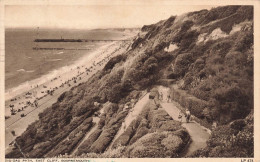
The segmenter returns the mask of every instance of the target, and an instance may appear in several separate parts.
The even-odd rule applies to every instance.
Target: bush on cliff
[[[142,158],[146,157],[153,158],[164,158],[169,157],[167,158],[179,157],[179,155],[183,148],[182,146],[183,146],[184,141],[187,142],[186,138],[182,139],[176,133],[163,131],[164,132],[156,132],[147,134],[138,140],[126,150],[125,155],[128,157]],[[188,138],[188,135],[185,137]]]
[[[184,76],[184,75],[188,69],[189,64],[192,62],[192,54],[190,53],[184,53],[186,54],[181,54],[177,56],[177,59],[176,57],[173,67],[174,65],[173,73],[178,76]]]
[[[125,61],[126,57],[126,55],[120,55],[116,56],[110,59],[106,65],[105,64],[104,71],[107,71],[113,69],[114,66],[118,63],[122,61]]]
[[[253,113],[251,112],[245,119],[241,119],[237,120],[234,121],[229,124],[217,127],[216,130],[213,131],[206,148],[199,150],[195,152],[190,156],[193,157],[253,157],[254,155],[254,144],[253,131],[254,133],[253,124]]]

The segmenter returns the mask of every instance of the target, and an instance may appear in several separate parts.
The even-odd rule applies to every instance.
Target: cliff
[[[188,144],[189,137],[186,130],[180,126],[179,122],[173,120],[162,110],[156,110],[155,105],[148,106],[132,124],[130,128],[116,140],[113,147],[118,150],[114,154],[106,152],[120,128],[129,111],[125,109],[125,105],[135,104],[140,97],[142,92],[162,83],[161,80],[172,80],[165,85],[172,87],[172,97],[184,107],[191,109],[191,113],[195,115],[198,119],[210,125],[216,121],[219,126],[213,132],[207,147],[203,150],[198,151],[192,156],[235,157],[253,157],[253,115],[249,113],[253,111],[253,47],[253,6],[225,6],[212,9],[188,13],[178,16],[173,16],[166,20],[161,21],[155,24],[144,26],[133,42],[130,49],[124,53],[111,59],[103,69],[86,82],[61,95],[58,101],[45,111],[39,115],[40,119],[31,125],[26,130],[17,140],[23,151],[30,157],[52,157],[60,155],[69,154],[94,124],[92,120],[95,113],[105,107],[105,111],[101,116],[96,130],[79,150],[76,156],[89,157],[178,157],[183,150],[179,149]],[[18,149],[15,149],[5,157],[22,157]],[[227,140],[234,136],[238,141],[228,143],[228,148],[224,147],[223,139]],[[244,132],[248,132],[249,138],[244,138]],[[250,145],[243,149],[238,149],[242,145]],[[237,148],[237,151],[228,151],[233,147]],[[156,139],[157,143],[150,145]],[[165,141],[173,145],[166,145]],[[96,106],[95,102],[102,104]],[[166,123],[171,123],[163,128]],[[161,113],[163,117],[157,116]],[[162,152],[162,148],[167,149]]]

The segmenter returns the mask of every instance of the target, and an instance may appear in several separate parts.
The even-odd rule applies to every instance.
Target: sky
[[[78,5],[6,5],[5,8],[5,28],[32,28],[36,27],[45,28],[58,28],[81,29],[108,28],[123,28],[141,27],[144,25],[155,23],[161,20],[166,19],[173,15],[179,15],[183,13],[205,9],[210,9],[215,6],[203,6],[195,5],[191,6],[185,5],[186,6],[166,5],[84,5],[86,6]]]

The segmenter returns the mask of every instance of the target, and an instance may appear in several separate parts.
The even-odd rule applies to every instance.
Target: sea
[[[124,34],[121,30],[107,29],[84,30],[60,29],[50,29],[28,28],[22,29],[13,28],[9,28],[5,30],[5,93],[21,88],[21,87],[30,85],[30,81],[36,80],[44,76],[50,76],[54,74],[55,70],[60,69],[71,65],[84,56],[88,55],[106,43],[103,42],[35,42],[34,39],[77,39],[100,40],[116,40],[124,38]],[[63,50],[34,50],[33,47],[42,48],[60,48]]]

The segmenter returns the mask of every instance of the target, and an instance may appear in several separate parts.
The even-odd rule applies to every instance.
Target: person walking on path
[[[34,103],[36,108],[38,108],[38,103],[35,99]]]
[[[14,129],[13,131],[12,129],[11,134],[14,136],[16,136]]]
[[[178,118],[180,121],[181,123],[182,121],[182,115],[180,110],[178,117]]]
[[[164,93],[160,92],[160,100],[163,101],[163,94]]]
[[[170,94],[170,92],[168,92],[167,99],[168,104],[170,101],[170,97],[171,99]]]
[[[190,117],[191,115],[189,109],[186,109],[185,115],[186,119],[186,122],[189,123]]]
[[[123,127],[124,132],[126,130],[126,126],[125,121],[123,121],[122,125]]]
[[[212,125],[212,130],[215,130],[217,127],[217,122],[215,120]]]

